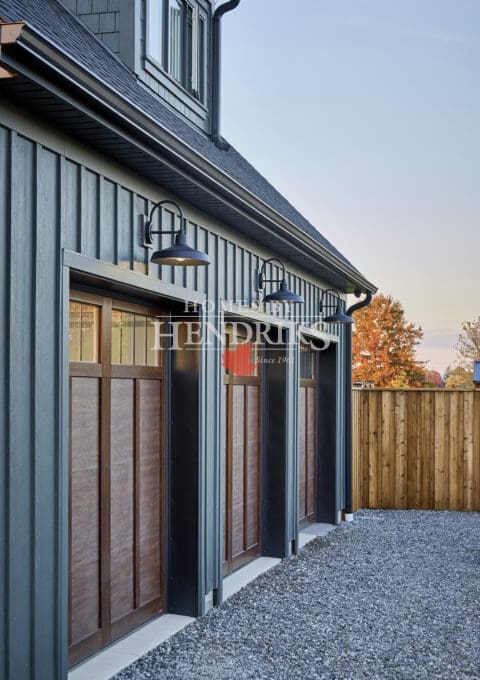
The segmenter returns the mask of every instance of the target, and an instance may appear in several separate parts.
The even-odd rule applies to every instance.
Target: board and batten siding
[[[61,354],[60,270],[61,178],[60,157],[37,144],[0,126],[0,201],[2,294],[0,300],[2,331],[0,338],[0,438],[3,453],[0,480],[3,503],[0,544],[5,554],[1,561],[0,598],[5,604],[0,635],[0,676],[7,678],[60,678],[58,632],[64,620],[64,605],[58,600],[59,564],[66,564],[66,556],[61,553],[59,478],[61,474],[61,443],[59,438],[61,409],[59,358]]]
[[[68,362],[63,340],[68,311],[65,306],[68,282],[64,280],[62,254],[63,248],[135,272],[200,292],[218,304],[221,299],[250,301],[258,296],[254,282],[257,269],[270,252],[181,202],[189,218],[187,229],[189,241],[210,254],[211,267],[195,269],[161,268],[149,262],[151,251],[141,246],[142,218],[154,201],[169,197],[153,185],[18,110],[15,114],[0,105],[0,263],[1,281],[0,306],[0,446],[3,452],[0,470],[0,494],[3,512],[0,522],[0,545],[5,556],[0,565],[0,600],[7,603],[0,621],[0,678],[52,680],[66,675],[67,568],[68,564],[67,535],[68,442],[64,440],[65,407],[69,393],[65,391]],[[222,369],[217,351],[202,356],[202,414],[200,428],[203,457],[201,474],[203,577],[205,594],[219,586],[221,544],[221,479],[224,436],[221,403]],[[288,374],[289,495],[287,500],[290,540],[296,537],[295,453],[296,449],[297,367],[293,362]],[[321,283],[294,269],[288,275],[288,286],[305,297],[305,305],[299,306],[297,321],[305,325],[318,313]],[[343,469],[343,370],[340,350],[338,364],[337,470]],[[337,475],[337,509],[343,508],[343,472]],[[218,317],[207,315],[206,319],[218,325]]]

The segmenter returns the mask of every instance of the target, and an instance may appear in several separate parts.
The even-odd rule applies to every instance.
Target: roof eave
[[[85,96],[98,107],[105,109],[110,118],[114,118],[120,127],[139,140],[148,140],[148,144],[167,152],[202,175],[206,182],[213,183],[219,194],[224,195],[231,205],[237,204],[249,212],[253,211],[259,219],[294,239],[297,246],[310,256],[313,254],[336,273],[344,278],[349,284],[343,292],[351,292],[355,289],[376,292],[377,288],[357,271],[335,255],[240,184],[139,108],[128,101],[106,83],[86,70],[83,66],[48,41],[31,26],[23,24],[13,44],[32,57],[37,59]],[[34,79],[36,75],[34,71],[17,62],[14,53],[8,50],[1,53],[1,61],[9,68],[23,72],[28,77]]]

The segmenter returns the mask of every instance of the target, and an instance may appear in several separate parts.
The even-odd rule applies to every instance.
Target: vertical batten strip
[[[94,223],[96,232],[95,237],[95,257],[100,260],[102,256],[102,228],[103,216],[102,207],[104,203],[104,190],[105,178],[100,174],[96,174],[96,198],[95,202],[96,216]]]
[[[82,253],[84,244],[84,219],[86,203],[85,193],[86,175],[86,170],[84,166],[80,164],[78,175],[78,181],[77,222],[77,245],[76,249],[78,253]]]
[[[30,309],[32,330],[31,337],[32,341],[31,350],[31,378],[32,400],[30,404],[31,418],[31,525],[32,586],[32,621],[31,625],[32,635],[32,642],[31,657],[32,669],[36,669],[37,661],[37,633],[39,604],[36,583],[37,570],[39,570],[36,538],[37,530],[37,499],[41,491],[37,478],[38,471],[36,464],[36,459],[41,453],[41,431],[39,427],[41,420],[41,415],[37,413],[39,406],[37,402],[40,396],[37,386],[39,379],[43,378],[41,368],[44,358],[39,350],[41,331],[39,327],[41,321],[39,317],[43,310],[44,300],[40,299],[39,294],[41,287],[38,277],[39,272],[38,259],[42,254],[42,245],[40,241],[38,231],[40,226],[42,206],[38,196],[44,191],[43,180],[39,172],[39,157],[42,149],[37,142],[34,146],[32,170],[32,232],[31,236],[32,248],[32,272],[31,305]],[[47,403],[45,395],[41,398],[41,403]],[[41,654],[41,643],[38,650]]]
[[[120,203],[120,197],[119,184],[115,183],[114,195],[115,217],[113,231],[114,235],[113,254],[113,264],[118,265],[119,263],[119,225]]]
[[[129,244],[130,258],[130,270],[135,271],[135,257],[136,235],[137,237],[136,228],[136,194],[129,190],[129,217],[128,221],[129,235],[128,240]]]
[[[242,248],[242,253],[243,267],[242,274],[243,279],[242,281],[241,298],[248,306],[250,301],[249,289],[250,279],[250,253]]]
[[[223,481],[226,473],[225,466],[225,443],[226,419],[225,388],[223,382],[223,369],[221,363],[221,354],[222,348],[218,339],[215,335],[212,339],[213,347],[208,349],[207,360],[207,370],[213,378],[210,382],[213,393],[208,391],[209,398],[206,403],[212,405],[217,416],[213,422],[213,427],[206,428],[207,446],[206,451],[219,451],[212,462],[214,493],[210,507],[214,512],[213,528],[214,536],[212,548],[214,564],[212,572],[212,584],[216,590],[215,599],[215,604],[219,604],[223,597],[222,586],[224,553],[223,548],[224,521],[223,510]],[[215,301],[216,309],[212,312],[208,309],[206,317],[214,326],[217,330],[221,330],[223,317],[219,308],[219,298],[218,279],[215,274],[218,270],[219,255],[218,250],[218,237],[212,233],[206,232],[206,249],[212,264],[207,268],[206,277],[206,288],[207,300]],[[207,503],[209,498],[207,494]]]
[[[59,157],[37,144],[36,149],[36,177],[34,199],[36,203],[36,236],[34,240],[35,262],[39,264],[33,268],[34,296],[33,313],[34,335],[33,358],[34,411],[32,420],[34,429],[33,494],[32,523],[34,527],[34,539],[33,546],[35,571],[34,578],[34,668],[38,668],[42,658],[42,670],[46,677],[55,677],[55,637],[52,626],[55,619],[57,590],[55,577],[56,569],[56,555],[52,548],[55,544],[57,532],[55,500],[57,455],[53,455],[57,448],[58,415],[57,408],[58,339],[56,334],[59,304],[57,293],[59,254]],[[52,625],[46,626],[44,620],[51,621]],[[44,655],[49,648],[52,654]]]
[[[33,146],[30,142],[12,133],[11,231],[16,236],[10,240],[10,281],[9,324],[10,328],[8,360],[9,364],[9,400],[8,493],[8,574],[9,592],[8,677],[25,678],[32,676],[32,642],[33,632],[32,609],[32,481],[32,426],[30,417],[24,417],[24,412],[18,408],[18,404],[32,404],[32,261],[32,204],[30,200],[32,187]],[[18,640],[23,640],[23,646],[18,646]]]
[[[9,445],[8,429],[9,425],[9,398],[7,385],[9,350],[9,332],[8,328],[10,277],[9,259],[11,234],[9,223],[11,216],[11,198],[8,190],[11,176],[12,134],[0,126],[0,190],[0,254],[3,260],[0,269],[0,322],[1,326],[0,339],[0,447],[6,454],[0,461],[0,497],[2,501],[2,511],[0,519],[0,545],[4,547],[5,560],[0,565],[0,601],[5,604],[0,615],[0,677],[8,677],[7,665],[6,629],[8,631],[8,591],[6,582],[8,573],[8,467]]]
[[[56,446],[55,511],[56,518],[55,527],[55,566],[54,577],[57,585],[54,622],[56,633],[54,641],[54,654],[57,677],[62,678],[67,674],[68,620],[68,599],[69,595],[68,576],[69,555],[68,550],[69,519],[68,515],[69,491],[69,449],[68,445],[69,427],[69,386],[68,353],[69,309],[69,269],[63,266],[63,249],[65,245],[66,203],[65,192],[67,172],[65,156],[59,156],[59,180],[57,190],[57,201],[59,220],[57,235],[58,288],[56,298],[57,308],[55,354],[57,358],[55,376],[57,388],[56,401]]]
[[[10,585],[10,551],[11,533],[10,514],[11,490],[11,416],[12,405],[11,386],[11,360],[12,330],[11,326],[12,300],[12,269],[11,265],[13,246],[12,234],[16,216],[13,195],[16,190],[15,169],[17,133],[10,130],[8,141],[9,146],[8,169],[7,209],[6,242],[8,256],[5,269],[6,281],[5,327],[6,331],[5,354],[5,379],[6,391],[5,400],[6,404],[5,413],[5,505],[5,610],[5,675],[9,678],[12,665],[11,658],[11,644],[10,623],[12,608]]]

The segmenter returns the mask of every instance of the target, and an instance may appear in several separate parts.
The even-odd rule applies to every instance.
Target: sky
[[[223,18],[222,134],[382,291],[401,301],[408,319],[423,328],[425,336],[417,356],[440,373],[456,359],[454,347],[462,321],[480,317],[480,0],[241,0],[240,7]]]

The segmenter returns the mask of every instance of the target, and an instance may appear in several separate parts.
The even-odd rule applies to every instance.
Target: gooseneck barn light
[[[286,271],[284,263],[280,260],[276,258],[270,258],[263,263],[258,276],[258,290],[263,291],[266,283],[279,283],[280,285],[278,290],[269,294],[264,296],[264,302],[270,302],[286,304],[295,304],[304,303],[303,297],[296,294],[289,290],[288,290],[286,282]],[[273,262],[279,264],[282,270],[282,278],[269,279],[265,278],[265,270],[267,265]]]
[[[342,311],[342,302],[340,293],[335,289],[332,288],[322,291],[322,294],[320,304],[320,312],[322,315],[322,321],[325,323],[350,324],[354,323],[353,317],[346,314]],[[330,293],[334,293],[337,297],[337,303],[334,305],[326,305],[323,303],[325,296]],[[335,308],[335,313],[323,318],[324,309]]]
[[[176,234],[175,243],[171,246],[153,253],[150,262],[162,265],[183,266],[202,266],[209,265],[210,261],[208,255],[189,246],[186,239],[186,221],[181,207],[175,202],[168,200],[162,200],[153,206],[149,216],[145,218],[145,245],[153,245],[153,236],[159,234]],[[180,220],[180,230],[153,230],[152,220],[154,212],[158,209],[167,204],[175,207],[179,214]]]

